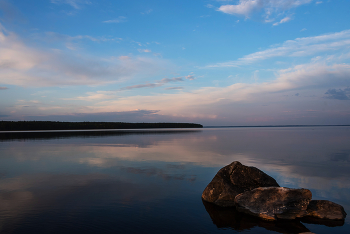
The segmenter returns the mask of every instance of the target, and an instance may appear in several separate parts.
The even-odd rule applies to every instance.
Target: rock
[[[211,202],[224,207],[233,206],[235,205],[234,200],[237,195],[244,192],[260,187],[279,187],[278,183],[271,177],[265,173],[258,169],[254,167],[250,167],[243,165],[240,162],[236,161],[220,169],[213,179],[208,185],[205,189],[202,194],[202,199],[208,202]]]
[[[293,189],[281,187],[272,187],[266,188],[257,188],[251,191],[245,192],[236,196],[235,200],[236,206],[238,211],[244,212],[252,215],[257,216],[262,219],[272,221],[278,219],[293,219],[304,216],[309,203],[312,197],[311,191],[307,189]]]
[[[279,233],[289,234],[296,233],[312,233],[298,220],[282,220],[274,222],[269,222],[250,215],[245,214],[237,211],[235,207],[221,207],[216,205],[212,203],[206,202],[202,200],[203,204],[211,219],[213,223],[219,228],[232,229],[238,232],[241,232],[247,230],[258,230],[253,228],[259,227],[271,231]]]
[[[321,219],[336,220],[344,220],[347,214],[342,206],[333,202],[325,200],[314,200],[309,203],[309,204],[307,208],[307,216]]]

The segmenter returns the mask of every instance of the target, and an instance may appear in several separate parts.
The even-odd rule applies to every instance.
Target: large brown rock
[[[309,204],[307,208],[307,216],[321,219],[336,220],[344,220],[347,214],[342,206],[333,202],[325,200],[314,200],[309,203]]]
[[[265,220],[272,221],[278,219],[294,219],[298,217],[302,217],[306,214],[306,210],[310,201],[312,197],[311,191],[307,189],[293,189],[281,187],[275,187],[265,188],[261,187],[250,191],[245,192],[236,196],[235,201],[238,212],[239,211],[256,216]]]
[[[250,190],[260,187],[279,187],[278,183],[271,177],[265,173],[258,169],[254,167],[250,167],[243,165],[240,162],[236,161],[220,169],[213,179],[208,185],[205,189],[202,194],[202,199],[208,202],[216,203],[214,204],[225,207],[231,206],[235,206],[234,200],[237,195]]]

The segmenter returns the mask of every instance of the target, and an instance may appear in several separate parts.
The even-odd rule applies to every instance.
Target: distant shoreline
[[[265,128],[270,127],[268,128],[275,127],[329,127],[333,126],[333,127],[337,126],[342,127],[348,126],[349,127],[350,125],[257,125],[255,126],[205,126],[202,128]]]
[[[194,123],[137,123],[115,122],[71,122],[49,121],[0,121],[0,131],[30,131],[63,130],[77,130],[112,129],[141,129],[164,128],[203,128],[203,125]]]

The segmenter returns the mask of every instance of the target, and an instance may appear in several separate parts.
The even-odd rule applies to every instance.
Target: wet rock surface
[[[309,204],[307,208],[307,215],[305,216],[322,219],[337,220],[344,220],[347,214],[342,206],[333,202],[325,200],[314,200],[309,203]]]
[[[208,202],[211,202],[217,205],[225,207],[235,206],[234,200],[237,195],[242,193],[248,191],[261,187],[279,187],[279,186],[275,179],[258,169],[258,168],[246,166],[237,161],[236,161],[219,170],[211,182],[207,186],[202,194],[202,199]]]
[[[268,188],[264,187],[265,188],[257,188],[251,191],[245,192],[236,196],[235,201],[238,212],[239,211],[256,216],[265,220],[269,220],[271,221],[279,219],[293,219],[304,216],[309,203],[311,201],[312,195],[311,191],[306,189],[293,189],[281,187],[272,187]]]

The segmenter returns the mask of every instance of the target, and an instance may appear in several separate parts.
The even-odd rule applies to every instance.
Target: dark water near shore
[[[344,223],[311,224],[298,221],[294,222],[266,222],[238,213],[233,210],[223,209],[202,202],[201,193],[220,168],[236,160],[246,165],[257,167],[276,179],[281,186],[311,189],[314,199],[326,199],[341,204],[350,215],[350,127],[306,127],[282,128],[231,128],[188,130],[152,130],[22,133],[0,133],[0,233],[239,233],[300,233],[304,232],[319,233],[350,233],[350,219],[349,215]]]

